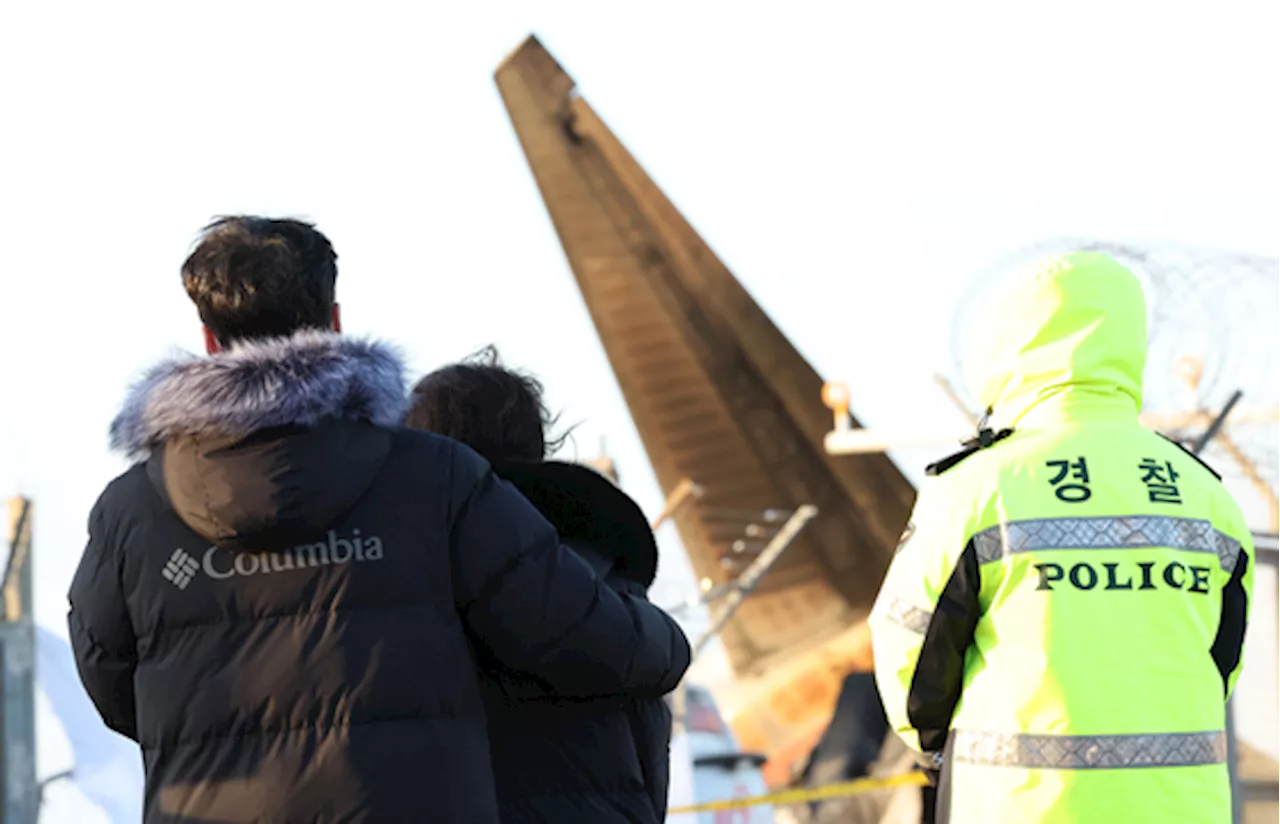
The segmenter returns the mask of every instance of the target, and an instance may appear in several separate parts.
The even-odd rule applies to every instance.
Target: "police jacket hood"
[[[383,428],[398,423],[405,407],[405,378],[398,355],[389,345],[307,330],[288,338],[236,344],[224,353],[209,357],[171,360],[154,367],[132,391],[111,427],[111,445],[134,459],[149,457],[147,472],[161,498],[200,536],[224,549],[272,549],[287,546],[330,525],[363,495],[386,461],[392,439]]]
[[[598,574],[611,571],[647,589],[656,577],[658,551],[652,530],[640,507],[624,492],[599,473],[581,465],[552,461],[535,463],[503,463],[495,467],[498,474],[515,485],[557,529],[563,541],[577,550],[596,568]]]
[[[983,407],[993,409],[992,429],[1011,427],[1102,417],[1136,418],[1141,405],[1147,346],[1146,304],[1141,284],[1132,272],[1107,256],[1094,252],[1076,252],[1048,260],[1031,278],[1015,284],[998,304],[997,323],[985,324],[966,353],[966,384]]]

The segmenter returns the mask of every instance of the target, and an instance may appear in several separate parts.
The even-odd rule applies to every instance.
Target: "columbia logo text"
[[[181,549],[175,550],[161,573],[180,589],[185,589],[200,570],[210,578],[217,580],[302,570],[312,568],[383,560],[383,543],[378,536],[362,537],[359,530],[354,530],[349,538],[340,536],[334,531],[329,531],[326,539],[279,551],[239,552],[210,546],[198,560]]]
[[[162,570],[163,576],[181,590],[185,590],[199,570],[199,561],[180,548],[174,551]]]

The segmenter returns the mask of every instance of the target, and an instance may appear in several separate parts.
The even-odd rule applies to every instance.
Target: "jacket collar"
[[[517,487],[557,529],[563,542],[575,548],[585,548],[613,560],[613,568],[626,578],[649,588],[657,575],[658,549],[652,530],[642,510],[627,494],[598,472],[580,465],[554,461],[534,463],[500,463],[494,467],[497,474]]]
[[[307,329],[287,337],[238,343],[223,353],[205,358],[186,356],[165,361],[151,368],[129,391],[123,407],[110,426],[110,447],[134,459],[144,458],[159,444],[178,436],[237,437],[268,428],[290,425],[313,426],[324,419],[366,420],[380,426],[398,426],[407,408],[405,370],[400,354],[387,344]]]

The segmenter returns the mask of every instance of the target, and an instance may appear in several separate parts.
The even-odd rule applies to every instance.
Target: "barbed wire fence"
[[[1148,296],[1150,348],[1145,378],[1145,409],[1161,412],[1218,412],[1238,389],[1243,393],[1240,407],[1274,409],[1280,400],[1280,259],[1270,257],[1159,244],[1126,243],[1063,237],[1020,249],[979,273],[958,303],[951,329],[951,382],[966,403],[977,408],[964,383],[964,352],[982,314],[976,310],[993,299],[1013,280],[1027,274],[1038,259],[1075,249],[1104,252],[1131,268],[1143,282]],[[1267,414],[1241,415],[1231,419],[1228,442],[1215,439],[1205,451],[1206,460],[1225,476],[1238,479],[1249,476],[1238,459],[1241,452],[1273,491],[1280,485],[1280,441],[1275,418]]]

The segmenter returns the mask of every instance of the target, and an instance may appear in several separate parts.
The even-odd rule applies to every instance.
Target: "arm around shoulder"
[[[622,693],[659,696],[674,689],[692,660],[688,641],[673,619],[645,600],[618,594],[597,578],[586,563],[560,545],[556,530],[514,487],[501,480],[477,454],[459,444],[452,456],[454,501],[451,548],[455,595],[458,607],[473,635],[505,666],[537,676],[562,695],[589,696]]]

